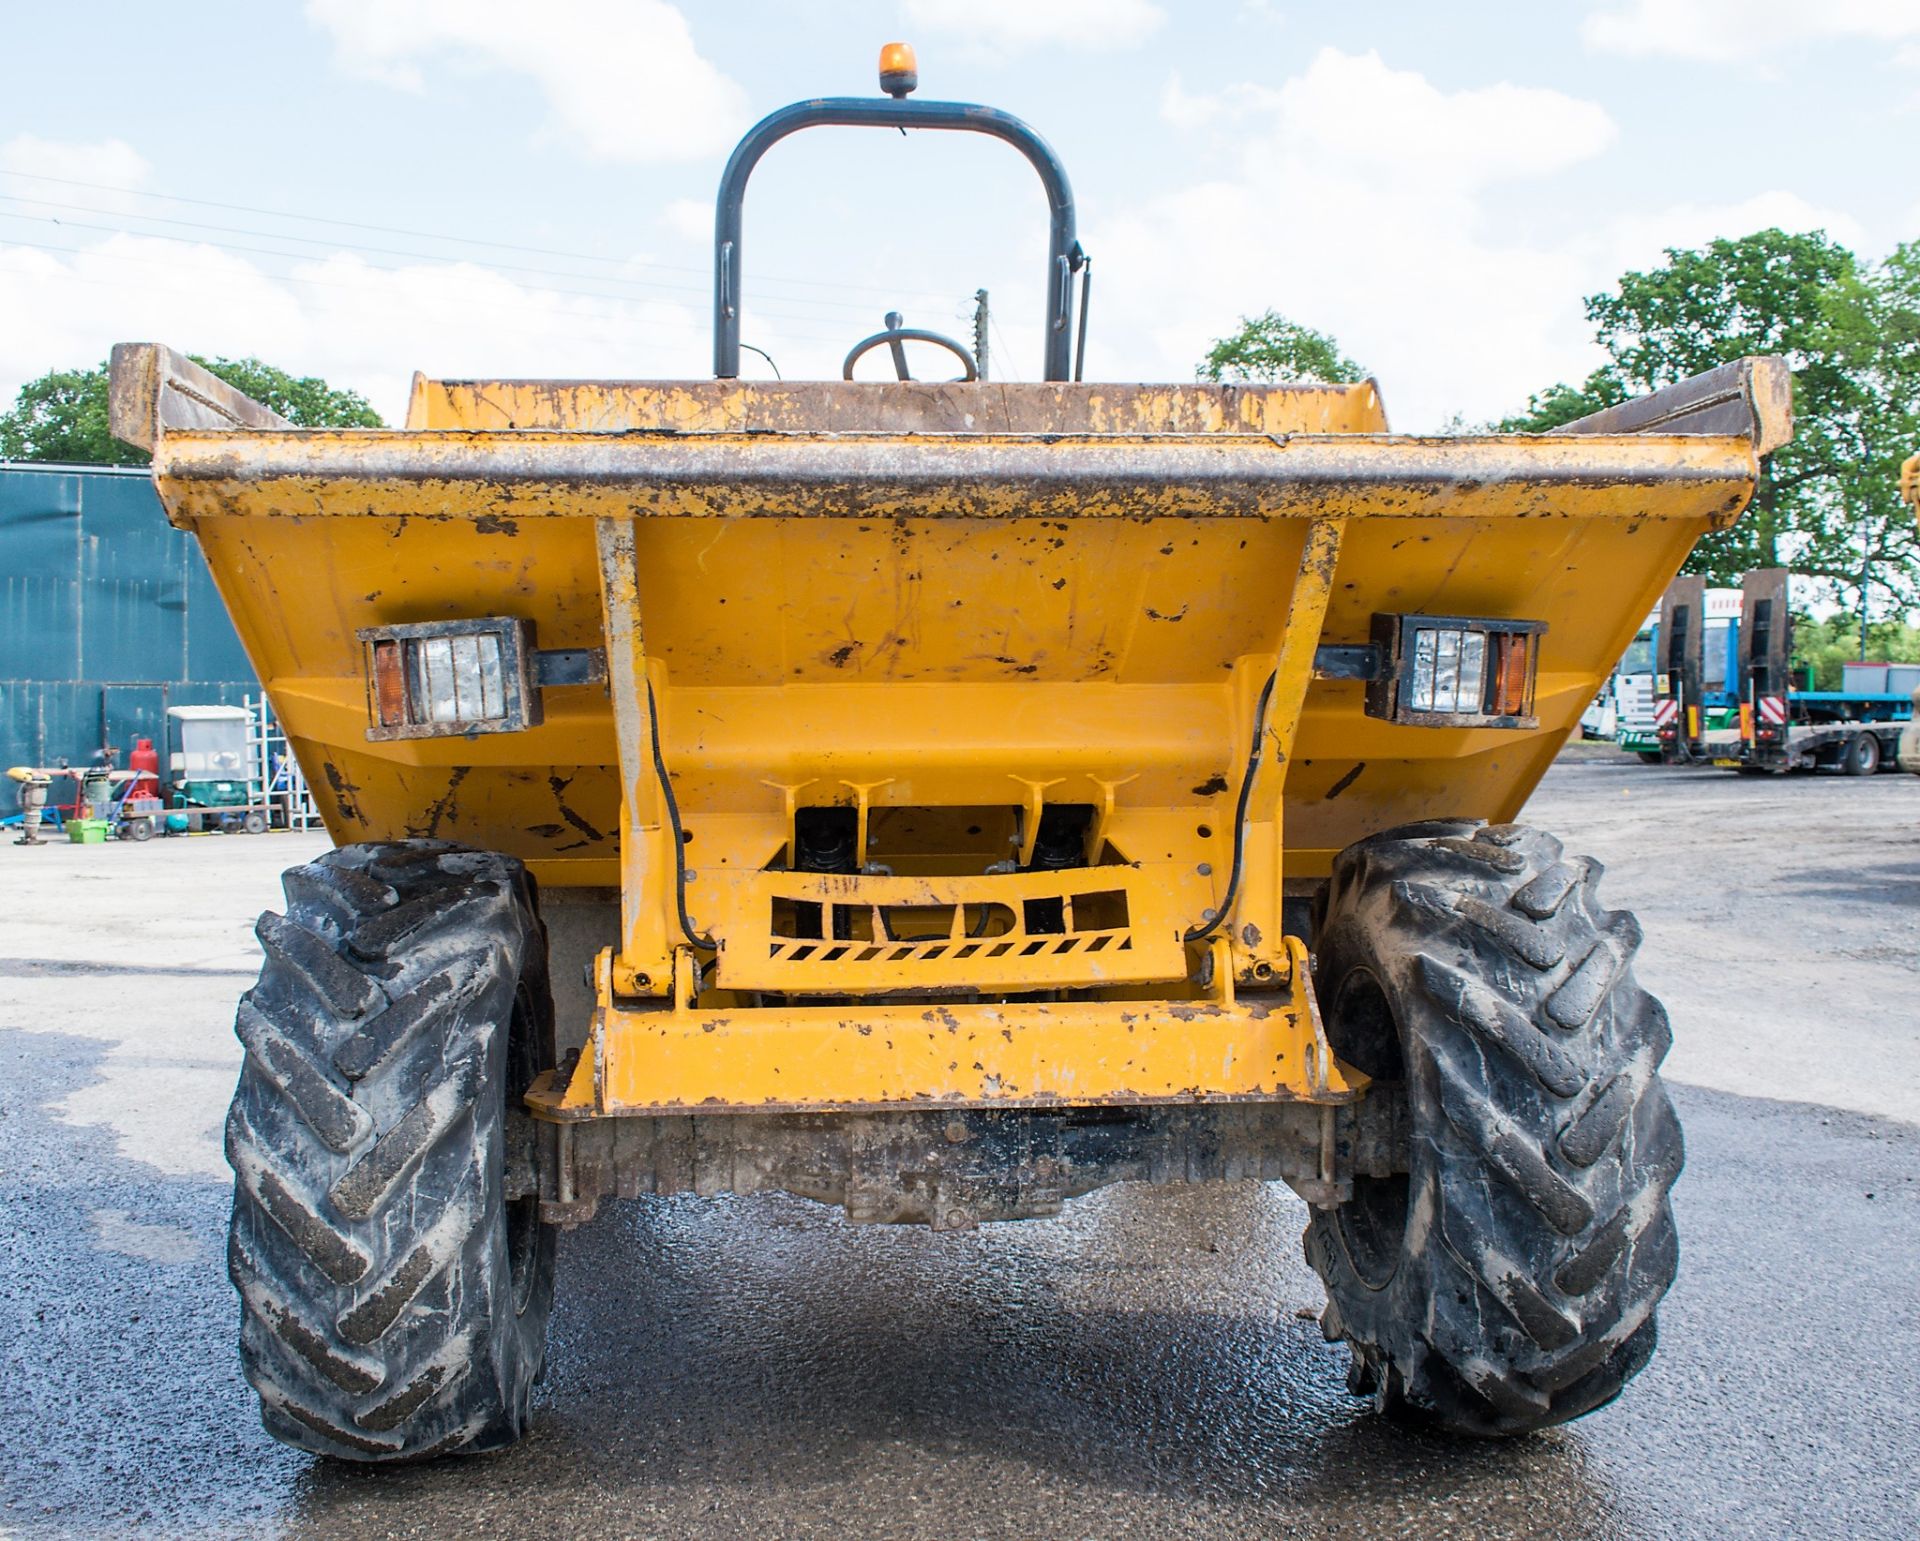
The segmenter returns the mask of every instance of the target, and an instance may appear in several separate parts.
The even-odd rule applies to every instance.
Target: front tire
[[[1379,1081],[1405,1084],[1412,1134],[1406,1175],[1357,1179],[1350,1202],[1314,1212],[1304,1241],[1329,1297],[1322,1327],[1351,1348],[1350,1386],[1381,1408],[1466,1435],[1518,1435],[1571,1419],[1609,1402],[1652,1354],[1656,1305],[1674,1278],[1678,1250],[1667,1194],[1683,1163],[1680,1129],[1656,1072],[1671,1040],[1664,1009],[1635,982],[1630,963],[1641,936],[1632,916],[1599,907],[1597,862],[1563,857],[1559,842],[1535,830],[1460,820],[1412,826],[1365,840],[1341,853],[1316,911],[1315,984],[1335,1052]]]
[[[300,1449],[359,1461],[389,1461],[502,1447],[525,1433],[553,1289],[554,1228],[539,1223],[536,1197],[506,1198],[506,1120],[534,1073],[552,1063],[552,1007],[533,883],[517,860],[436,841],[345,847],[284,875],[287,914],[264,914],[257,930],[267,957],[258,983],[241,1002],[236,1029],[248,1052],[227,1124],[227,1153],[237,1176],[228,1271],[242,1298],[241,1356],[269,1433]]]

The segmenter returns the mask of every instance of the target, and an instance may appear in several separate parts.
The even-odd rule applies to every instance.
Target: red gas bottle
[[[128,758],[128,768],[135,773],[135,779],[126,791],[129,798],[156,798],[160,796],[159,769],[159,756],[151,738],[141,737],[136,739]]]

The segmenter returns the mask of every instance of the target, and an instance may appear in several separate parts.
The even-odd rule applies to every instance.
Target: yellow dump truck
[[[1113,385],[1078,380],[1086,269],[1065,170],[1030,127],[990,108],[908,99],[894,70],[888,97],[802,102],[752,130],[722,180],[715,259],[715,379],[691,382],[416,380],[400,430],[298,431],[162,346],[117,347],[111,372],[115,432],[146,449],[171,521],[194,532],[339,846],[285,876],[286,911],[261,917],[262,975],[238,1006],[245,1060],[226,1135],[237,1179],[229,1267],[243,1303],[242,1356],[272,1433],[311,1452],[372,1461],[500,1447],[525,1433],[553,1286],[555,1233],[611,1197],[780,1190],[842,1206],[850,1220],[956,1228],[1056,1213],[1067,1199],[1112,1182],[1286,1181],[1310,1204],[1306,1241],[1355,1390],[1382,1409],[1476,1435],[1529,1432],[1606,1403],[1647,1360],[1678,1252],[1667,1200],[1682,1140],[1657,1074],[1670,1029],[1632,970],[1639,928],[1598,899],[1599,866],[1513,819],[1696,538],[1737,518],[1788,422],[1784,368],[1749,359],[1544,436],[1398,437],[1374,385]],[[899,325],[856,347],[896,357],[897,381],[740,379],[744,185],[769,146],[816,124],[986,132],[1039,171],[1051,210],[1042,383],[984,382],[958,342],[960,381],[908,380]]]

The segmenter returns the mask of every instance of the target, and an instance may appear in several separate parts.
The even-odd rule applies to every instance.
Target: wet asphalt
[[[265,869],[306,855],[211,839],[168,856],[208,911],[181,921],[163,956],[137,946],[0,950],[0,1536],[1312,1537],[1920,1536],[1920,1127],[1906,1117],[1677,1084],[1690,1161],[1674,1197],[1685,1250],[1654,1362],[1615,1405],[1562,1430],[1507,1445],[1443,1440],[1374,1420],[1344,1392],[1344,1351],[1320,1340],[1318,1283],[1299,1255],[1305,1209],[1285,1188],[1112,1189],[1073,1203],[1062,1217],[954,1235],[847,1227],[833,1210],[781,1198],[615,1204],[563,1241],[547,1373],[531,1438],[497,1457],[373,1471],[308,1459],[266,1438],[232,1356],[237,1312],[221,1266],[227,1190],[198,1147],[217,1126],[236,1055],[221,1013],[246,982],[237,950],[260,884],[220,883],[220,863]],[[1692,1014],[1728,1063],[1743,1047],[1741,1020],[1768,1011],[1806,1039],[1842,1015],[1885,1060],[1833,1098],[1905,1113],[1920,950],[1857,965],[1818,916],[1873,937],[1912,936],[1920,899],[1920,782],[1883,776],[1843,808],[1823,789],[1770,791],[1719,837],[1701,823],[1734,780],[1627,769],[1610,760],[1562,763],[1536,800],[1557,826],[1613,858],[1608,897],[1638,907],[1650,938],[1646,958],[1684,1036]],[[1684,935],[1701,907],[1645,830],[1669,820],[1699,847],[1747,840],[1767,817],[1798,833],[1791,850],[1714,893],[1744,936],[1803,935],[1761,982],[1700,972],[1696,947],[1657,951],[1663,925]],[[0,870],[12,903],[60,904],[83,872],[7,849]],[[149,1033],[100,1027],[103,1004],[153,1024]],[[1753,995],[1737,1012],[1707,988]]]

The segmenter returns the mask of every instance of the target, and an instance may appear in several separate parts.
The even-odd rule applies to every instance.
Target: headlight
[[[517,618],[490,617],[464,620],[364,628],[356,634],[367,647],[370,741],[514,731],[540,724],[543,718],[540,690],[542,685],[604,684],[606,659],[601,649],[535,651],[531,623]]]
[[[1533,711],[1539,638],[1546,628],[1542,622],[1414,615],[1375,614],[1371,633],[1381,661],[1367,687],[1367,714],[1390,721],[1429,726],[1536,727]]]

